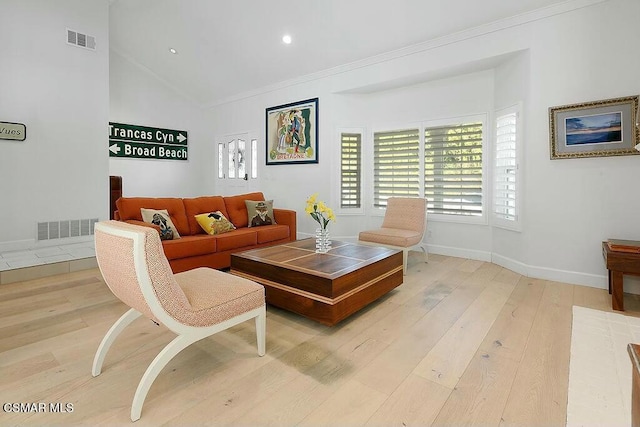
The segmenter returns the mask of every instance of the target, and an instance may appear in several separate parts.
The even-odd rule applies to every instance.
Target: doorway
[[[251,181],[256,179],[258,174],[257,167],[257,138],[250,138],[248,133],[243,133],[222,137],[216,139],[217,159],[218,169],[217,178],[221,195],[232,195],[250,192],[252,189]]]

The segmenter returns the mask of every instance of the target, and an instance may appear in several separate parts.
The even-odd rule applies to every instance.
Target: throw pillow
[[[254,227],[258,226],[276,224],[273,212],[273,200],[263,201],[255,201],[245,200],[248,213],[248,227]]]
[[[168,240],[179,239],[180,236],[166,209],[160,210],[141,208],[141,215],[144,222],[154,224],[160,227],[160,236],[161,240]]]
[[[211,235],[215,235],[220,234],[236,229],[236,228],[219,210],[214,212],[195,215],[196,220],[200,226],[207,234]]]

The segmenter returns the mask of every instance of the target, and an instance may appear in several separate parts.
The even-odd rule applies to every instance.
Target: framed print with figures
[[[266,109],[266,165],[286,164],[318,163],[318,98],[306,100],[272,107]]]

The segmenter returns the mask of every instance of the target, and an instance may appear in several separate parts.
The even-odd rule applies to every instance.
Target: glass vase
[[[316,248],[315,253],[327,253],[331,248],[331,242],[329,239],[329,233],[327,228],[316,228]]]

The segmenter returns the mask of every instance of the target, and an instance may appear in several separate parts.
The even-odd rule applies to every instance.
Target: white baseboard
[[[498,254],[492,254],[492,262],[496,264],[528,277],[586,286],[603,289],[608,289],[608,277],[601,275],[597,275],[572,271],[549,268],[529,265]]]
[[[457,257],[482,261],[488,262],[492,262],[491,256],[491,252],[484,251],[460,248],[444,246],[440,245],[431,245],[427,244],[427,248],[429,253],[437,254],[441,255]]]
[[[608,289],[608,275],[600,275],[564,270],[535,266],[531,266],[504,256],[496,254],[492,254],[492,262],[520,274],[529,277],[579,285],[592,287],[602,289]],[[624,281],[624,292],[634,294],[640,295],[640,279],[632,276],[625,276]]]
[[[476,260],[494,263],[524,276],[534,278],[559,282],[592,287],[602,289],[608,289],[608,276],[537,266],[529,265],[517,260],[487,251],[476,250],[461,248],[438,245],[431,245],[427,244],[428,252],[430,253]],[[628,276],[625,276],[624,283],[624,292],[640,295],[640,279]],[[332,239],[357,243],[357,238],[349,237],[335,237]],[[298,238],[302,238],[313,237],[313,235],[305,233],[298,233]]]

